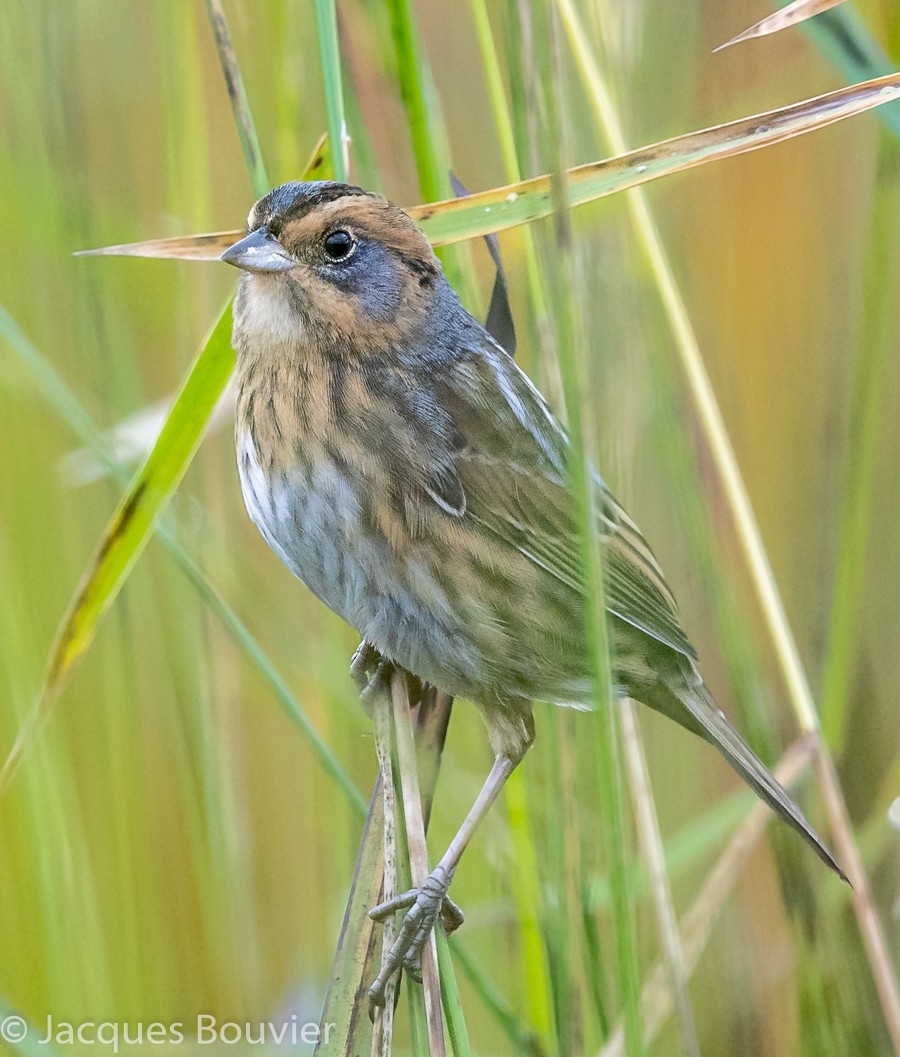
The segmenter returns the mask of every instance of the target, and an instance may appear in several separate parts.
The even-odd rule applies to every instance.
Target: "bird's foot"
[[[352,657],[350,665],[350,674],[358,689],[361,703],[365,711],[370,714],[375,701],[381,692],[388,692],[393,665],[381,655],[377,649],[364,640],[357,648]]]
[[[421,888],[407,891],[374,907],[369,913],[370,918],[381,923],[398,910],[408,910],[403,924],[391,949],[383,954],[380,972],[368,992],[370,1015],[374,1016],[375,1008],[385,1005],[385,988],[392,975],[402,967],[416,982],[421,982],[421,964],[422,950],[438,920],[447,936],[463,924],[464,916],[461,908],[446,895],[454,873],[438,866],[426,879]]]

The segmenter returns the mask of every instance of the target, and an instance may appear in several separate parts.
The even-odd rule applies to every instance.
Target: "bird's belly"
[[[350,622],[358,598],[363,591],[362,572],[351,556],[351,548],[360,531],[359,503],[343,474],[334,466],[320,463],[315,470],[265,475],[260,468],[251,444],[238,461],[242,492],[248,513],[269,545],[289,569],[327,605]]]
[[[401,558],[389,540],[374,528],[354,485],[337,465],[321,460],[315,469],[274,476],[263,474],[251,444],[244,444],[239,451],[239,471],[243,496],[249,515],[280,559],[314,594],[384,654],[414,674],[452,693],[472,697],[485,679],[484,644],[472,635],[440,584],[432,562],[418,559],[415,548]]]

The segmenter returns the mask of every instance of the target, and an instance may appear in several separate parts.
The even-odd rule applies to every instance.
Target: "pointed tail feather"
[[[799,807],[751,749],[717,706],[703,684],[688,686],[682,676],[678,691],[668,690],[672,697],[677,697],[679,716],[673,709],[671,700],[665,703],[668,707],[660,709],[714,745],[733,768],[771,809],[806,840],[823,862],[838,874],[840,878],[849,884],[846,874],[808,822]]]

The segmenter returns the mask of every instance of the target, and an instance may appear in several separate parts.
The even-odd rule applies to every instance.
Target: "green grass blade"
[[[700,1052],[695,1019],[688,990],[685,960],[674,908],[670,883],[666,870],[658,821],[635,704],[632,700],[623,700],[622,705],[623,740],[640,844],[650,880],[661,945],[667,966],[684,1057],[699,1057]]]
[[[348,139],[345,112],[336,12],[334,0],[315,0],[316,21],[323,78],[329,139],[332,146],[332,158],[335,180],[346,183],[349,177]]]
[[[449,198],[453,193],[450,172],[450,154],[444,129],[444,122],[426,52],[419,33],[411,0],[391,0],[388,4],[396,56],[396,69],[403,103],[407,117],[421,195],[424,201],[435,201]],[[438,250],[447,277],[467,305],[474,310],[475,290],[471,280],[471,268],[465,266],[459,250]]]
[[[556,278],[558,285],[552,294],[556,304],[557,344],[570,435],[572,439],[568,467],[582,541],[582,557],[586,588],[587,641],[594,686],[594,722],[598,755],[604,842],[610,875],[618,979],[624,1019],[626,1052],[630,1057],[642,1053],[636,932],[633,903],[627,881],[632,871],[619,736],[618,707],[611,688],[607,615],[604,598],[601,542],[597,537],[593,466],[597,464],[587,451],[587,439],[592,433],[589,408],[581,403],[589,389],[585,384],[587,357],[584,340],[574,319],[565,291],[573,288],[570,266],[563,251],[567,236],[562,235]]]
[[[150,456],[137,473],[107,527],[91,563],[59,627],[39,700],[29,720],[21,730],[0,772],[0,790],[5,788],[21,757],[22,751],[49,711],[72,670],[91,643],[101,619],[114,600],[150,537],[154,523],[180,482],[199,445],[207,421],[230,376],[234,357],[230,346],[231,316],[230,305],[221,315],[193,365]]]
[[[516,865],[512,880],[517,924],[522,952],[521,959],[528,1025],[544,1050],[548,1050],[553,1021],[550,1005],[551,990],[538,910],[542,902],[541,890],[534,839],[525,791],[525,779],[522,771],[513,771],[505,787],[506,812]]]
[[[230,99],[253,191],[257,198],[264,196],[271,188],[260,143],[222,5],[220,0],[206,0],[206,5]]]
[[[633,868],[629,834],[628,803],[624,786],[620,742],[619,706],[612,687],[608,617],[605,601],[603,543],[598,532],[596,481],[594,467],[599,463],[594,445],[598,432],[594,405],[588,380],[596,369],[583,317],[571,292],[576,288],[576,247],[572,235],[570,186],[563,170],[571,131],[567,120],[561,58],[557,47],[538,59],[547,67],[549,88],[544,110],[549,114],[549,150],[559,169],[551,185],[554,214],[553,240],[548,246],[555,266],[546,275],[567,426],[572,442],[567,451],[567,473],[570,483],[585,594],[584,629],[594,709],[588,718],[593,727],[593,748],[596,753],[600,826],[612,897],[612,927],[619,1000],[623,1018],[626,1053],[633,1057],[643,1053],[635,914],[628,881]],[[559,31],[554,12],[547,24],[538,24],[535,35],[555,40]],[[561,1026],[559,1045],[564,1046],[569,1026]],[[557,1022],[568,1013],[564,1007],[558,1011]]]
[[[442,1004],[451,1053],[456,1057],[472,1057],[472,1049],[469,1041],[464,1012],[462,1006],[451,954],[446,936],[438,928],[436,935],[438,966],[441,985]]]
[[[851,683],[859,638],[865,574],[876,488],[876,470],[882,444],[888,373],[894,342],[892,328],[893,295],[900,267],[894,235],[900,205],[893,178],[900,152],[892,141],[883,138],[879,178],[872,209],[868,253],[862,280],[863,302],[851,418],[851,432],[843,469],[844,492],[840,510],[836,569],[821,697],[822,730],[828,744],[836,751],[845,743],[846,722],[852,703]]]
[[[541,1055],[545,1052],[536,1034],[523,1025],[505,997],[486,973],[478,961],[460,941],[454,939],[452,946],[452,957],[460,967],[479,997],[512,1044],[517,1054]],[[443,974],[443,962],[441,962],[441,971]],[[439,945],[439,958],[442,950]],[[448,1013],[448,1024],[451,1019]]]
[[[441,124],[430,111],[428,100],[434,96],[414,19],[411,0],[389,0],[389,8],[396,52],[398,79],[407,116],[422,197],[426,201],[434,201],[448,197],[450,193],[449,172],[450,167],[446,144],[440,133]]]
[[[58,689],[91,642],[101,618],[115,598],[150,536],[156,518],[165,507],[181,480],[199,446],[207,420],[230,378],[234,360],[231,344],[232,313],[229,305],[223,312],[194,362],[150,456],[137,473],[109,523],[91,565],[62,624],[49,666],[46,684],[47,693]]]

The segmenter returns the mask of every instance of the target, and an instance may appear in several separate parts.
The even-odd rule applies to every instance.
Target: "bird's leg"
[[[370,715],[375,698],[383,692],[388,694],[393,665],[381,655],[376,648],[363,640],[352,655],[350,666],[350,674],[357,686],[361,703],[366,713]]]
[[[382,921],[397,910],[407,909],[406,917],[394,945],[382,961],[381,970],[368,992],[371,1007],[384,1005],[385,984],[401,966],[414,976],[418,977],[422,949],[438,919],[448,934],[463,923],[463,914],[460,908],[448,898],[447,892],[457,866],[474,832],[524,754],[526,744],[521,753],[498,755],[478,798],[439,862],[426,879],[421,888],[402,893],[372,909],[369,916],[376,921]]]

